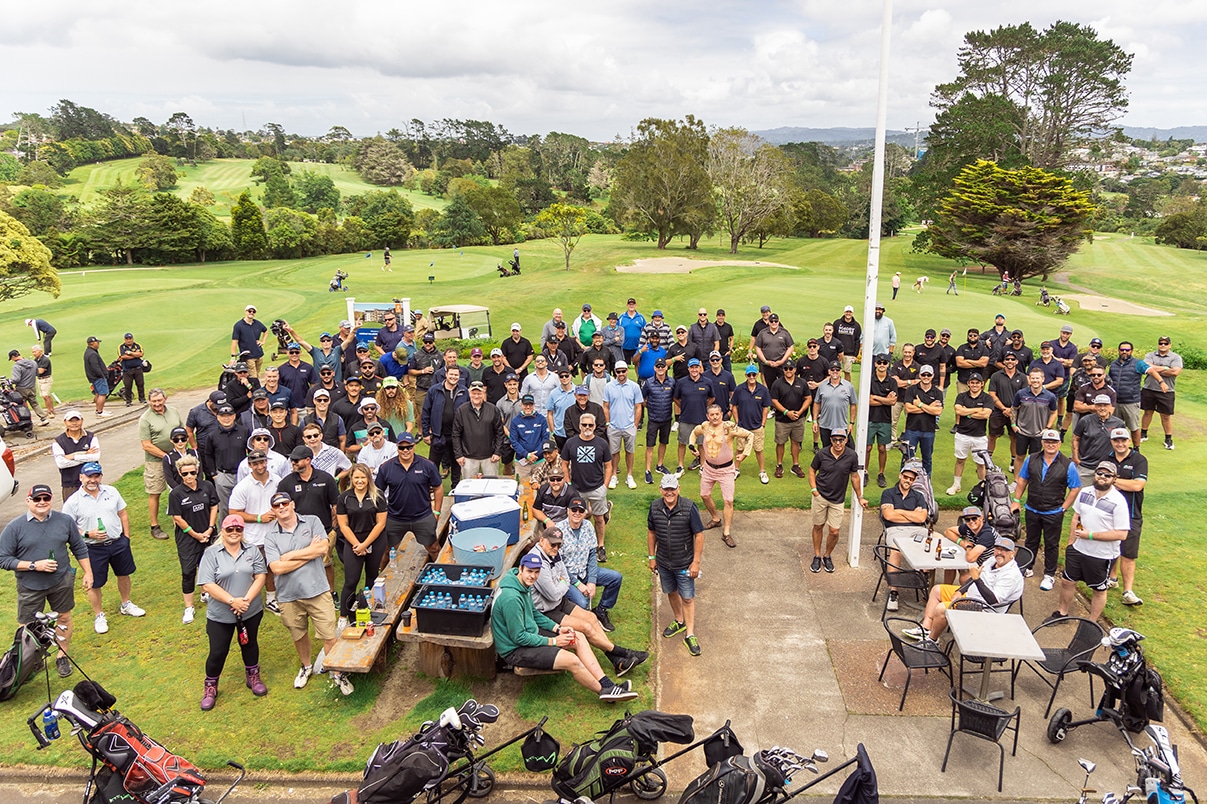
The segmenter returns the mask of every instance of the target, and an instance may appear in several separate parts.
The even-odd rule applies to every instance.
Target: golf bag
[[[1133,733],[1141,733],[1151,721],[1163,721],[1164,703],[1161,675],[1148,665],[1139,643],[1145,637],[1131,629],[1115,627],[1102,642],[1112,650],[1105,664],[1086,662],[1079,663],[1082,670],[1099,675],[1106,683],[1098,708],[1099,712],[1109,708],[1118,711],[1124,728]]]
[[[11,383],[7,377],[0,377],[0,432],[22,432],[29,438],[33,438],[33,429],[32,414],[23,396]]]
[[[143,733],[133,722],[116,712],[110,712],[82,741],[85,748],[111,772],[111,778],[118,778],[126,792],[141,799],[169,782],[175,783],[167,802],[188,801],[195,798],[197,792],[205,787],[205,779],[198,768],[189,761],[170,752],[157,742]],[[107,780],[98,779],[98,786],[104,791]]]
[[[649,710],[617,720],[606,732],[601,732],[589,743],[573,746],[554,769],[551,787],[560,798],[571,801],[583,796],[594,799],[627,783],[641,766],[651,764],[660,742],[688,743],[694,739],[691,717]]]
[[[116,359],[107,366],[106,371],[106,379],[109,389],[108,397],[120,396],[120,387],[124,373],[122,368],[120,359]]]
[[[446,751],[448,734],[444,726],[416,738],[379,745],[368,759],[363,782],[356,790],[356,801],[360,804],[393,804],[397,802],[410,802],[423,791],[439,784],[448,773],[450,761]]]
[[[989,452],[979,450],[978,455],[983,458],[986,469],[985,479],[978,482],[968,494],[969,503],[982,507],[986,522],[990,525],[1002,536],[1013,539],[1017,539],[1018,529],[1018,516],[1011,508],[1011,495],[1009,482],[1004,471],[994,464]]]
[[[760,752],[752,758],[744,756],[733,756],[713,766],[705,773],[691,782],[683,792],[678,804],[755,804],[763,800],[767,793],[783,787],[785,778],[778,768],[765,760],[765,752]]]
[[[6,701],[14,697],[22,685],[42,669],[54,639],[53,626],[49,634],[41,634],[36,630],[23,625],[17,628],[12,646],[0,658],[0,701]]]
[[[270,326],[270,330],[277,340],[277,347],[273,352],[271,356],[271,360],[276,360],[280,355],[286,353],[290,339],[289,335],[286,329],[286,321],[282,319],[274,319]]]
[[[1058,315],[1071,315],[1071,308],[1069,304],[1059,297],[1055,297],[1055,303],[1056,307],[1055,312]]]
[[[343,284],[343,281],[348,278],[348,274],[338,269],[329,284],[329,292],[347,291],[349,288]]]

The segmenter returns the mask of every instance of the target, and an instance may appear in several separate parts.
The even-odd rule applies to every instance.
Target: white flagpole
[[[883,199],[889,55],[891,34],[892,0],[883,0],[879,83],[874,160],[870,205],[868,254],[863,314],[864,330],[864,345],[860,374],[855,445],[861,467],[865,463],[871,378],[873,374],[873,350],[875,323],[874,317],[878,279]],[[852,502],[848,542],[848,564],[853,567],[859,567],[863,510],[857,499]],[[830,445],[822,445],[822,449],[828,449]]]

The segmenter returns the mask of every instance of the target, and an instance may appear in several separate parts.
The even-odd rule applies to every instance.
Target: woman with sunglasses
[[[341,495],[336,504],[336,521],[340,535],[339,546],[344,567],[345,582],[340,598],[340,616],[337,631],[342,632],[351,616],[357,590],[373,585],[386,558],[388,541],[384,536],[387,512],[385,497],[374,483],[372,470],[364,464],[357,463],[350,472],[350,488]],[[363,570],[364,585],[359,584]]]
[[[209,653],[206,660],[204,690],[200,706],[203,711],[210,711],[216,703],[219,679],[230,649],[232,638],[238,639],[245,669],[245,685],[257,696],[266,695],[268,691],[260,676],[258,634],[264,606],[259,594],[267,578],[267,564],[259,549],[243,541],[244,521],[239,515],[229,515],[222,521],[221,540],[205,550],[198,574],[204,589],[211,599],[207,607],[206,628],[209,641]]]
[[[200,465],[196,455],[184,455],[174,465],[181,482],[174,486],[169,494],[168,513],[175,525],[175,538],[181,571],[181,588],[184,600],[183,625],[191,624],[195,617],[194,593],[197,582],[197,571],[204,552],[214,539],[219,500],[213,483],[199,478]]]
[[[164,476],[169,489],[174,489],[182,482],[176,467],[178,462],[186,456],[198,457],[196,451],[189,446],[188,431],[183,427],[173,428],[170,434],[170,438],[172,449],[163,456],[162,461],[164,469]]]

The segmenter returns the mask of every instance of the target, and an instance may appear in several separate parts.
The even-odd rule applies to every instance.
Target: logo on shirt
[[[591,445],[579,445],[576,454],[578,463],[594,463],[596,460],[596,448]]]

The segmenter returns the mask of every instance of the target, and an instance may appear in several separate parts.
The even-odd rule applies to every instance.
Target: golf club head
[[[828,753],[821,749],[815,749],[812,755],[812,760],[815,762],[819,762],[823,763],[828,762],[829,758]]]
[[[807,761],[803,764],[803,768],[809,771],[815,775],[819,773],[818,767],[811,761]]]
[[[1118,800],[1116,795],[1112,792],[1108,791],[1103,795],[1102,800],[1102,804],[1116,804]]]
[[[500,711],[497,706],[489,704],[484,705],[480,705],[474,714],[474,718],[481,723],[493,723],[497,721],[500,715]]]
[[[458,712],[450,707],[441,714],[438,722],[441,727],[450,727],[459,731],[462,727],[462,723]]]
[[[476,700],[471,698],[466,700],[456,711],[458,715],[465,717],[466,716],[472,717],[477,710],[478,706]]]
[[[1097,764],[1087,759],[1082,758],[1078,760],[1078,764],[1083,768],[1088,775],[1094,772]]]

